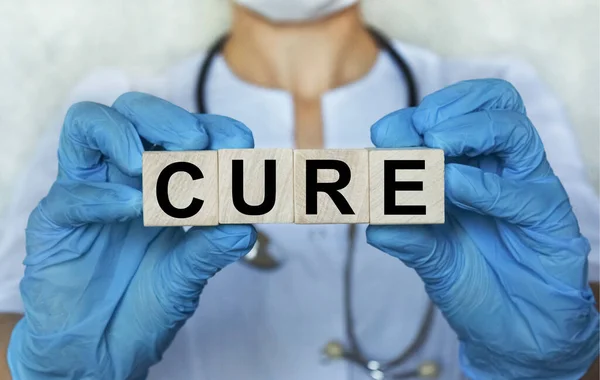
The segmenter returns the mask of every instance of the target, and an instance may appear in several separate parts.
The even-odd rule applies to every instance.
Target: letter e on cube
[[[439,149],[419,148],[407,148],[403,149],[369,149],[370,197],[370,224],[443,224],[445,219],[444,200],[444,151]]]

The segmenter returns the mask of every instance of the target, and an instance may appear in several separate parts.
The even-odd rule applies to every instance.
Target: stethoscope
[[[392,379],[435,378],[439,375],[441,367],[439,363],[432,361],[425,361],[412,370],[396,371],[403,364],[415,355],[425,342],[430,332],[434,315],[434,305],[430,302],[416,337],[407,348],[394,359],[383,362],[369,359],[365,357],[356,337],[353,316],[351,312],[352,276],[354,260],[354,249],[355,225],[350,225],[348,250],[344,274],[344,298],[345,320],[348,343],[345,348],[341,343],[334,341],[328,342],[323,351],[325,358],[329,360],[344,359],[357,365],[367,371],[371,378],[375,380]],[[418,103],[418,94],[414,77],[409,66],[393,47],[387,38],[374,29],[369,29],[370,34],[380,48],[388,53],[400,71],[406,82],[409,106],[414,108]],[[201,66],[196,89],[196,105],[199,113],[208,113],[206,103],[206,85],[214,59],[222,50],[229,36],[225,34],[211,46]],[[247,255],[245,262],[253,267],[264,270],[274,270],[281,264],[268,253],[268,239],[264,234],[259,234],[257,243],[251,254]]]

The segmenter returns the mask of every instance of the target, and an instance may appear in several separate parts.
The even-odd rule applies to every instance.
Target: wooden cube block
[[[144,225],[150,226],[218,225],[218,172],[217,151],[198,151],[170,152],[160,151],[162,152],[144,152],[143,157],[143,213]]]
[[[263,223],[293,223],[294,219],[293,208],[293,149],[224,149],[218,151],[219,165],[219,223],[224,224]]]
[[[368,153],[367,149],[357,149],[341,150],[337,149],[325,150],[294,150],[295,223],[303,224],[340,223],[369,223],[369,194]]]
[[[442,150],[423,148],[408,148],[404,149],[369,149],[370,181],[370,224],[437,224],[444,223],[444,154]]]

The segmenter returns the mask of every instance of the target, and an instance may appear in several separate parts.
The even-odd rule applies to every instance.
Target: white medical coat
[[[270,238],[270,253],[283,262],[281,268],[271,272],[262,272],[240,262],[226,268],[210,281],[202,294],[199,309],[182,329],[160,363],[151,369],[150,379],[238,380],[242,379],[281,380],[370,379],[365,371],[344,361],[325,362],[321,356],[322,347],[330,340],[346,341],[343,302],[343,273],[348,243],[348,225],[258,225],[259,230]],[[584,235],[589,239],[593,248],[590,258],[591,279],[598,280],[598,250],[599,221],[597,196],[586,180],[582,160],[563,107],[556,97],[549,93],[529,66],[508,59],[482,60],[444,59],[426,50],[396,42],[395,47],[412,67],[421,97],[463,79],[494,77],[506,79],[514,84],[524,98],[528,113],[544,141],[550,163],[566,187]],[[429,300],[417,275],[399,261],[367,245],[363,226],[359,226],[355,240],[356,251],[352,300],[356,334],[367,358],[385,361],[394,358],[412,343]],[[324,143],[327,148],[362,148],[370,146],[369,127],[387,113],[408,106],[405,80],[387,53],[381,52],[374,66],[364,78],[327,93],[322,97]],[[208,112],[237,118],[253,130],[256,147],[294,147],[293,98],[282,90],[261,88],[242,81],[229,70],[223,57],[217,56],[207,83]],[[0,312],[23,311],[18,288],[25,252],[24,229],[28,215],[54,182],[57,167],[56,154],[60,125],[56,125],[43,136],[31,164],[16,189],[0,228]],[[130,91],[143,91],[162,97],[192,112],[196,111],[195,88],[203,54],[197,54],[154,78],[135,78],[113,69],[99,70],[77,86],[69,103],[82,100],[96,101],[110,105],[120,94]],[[441,379],[459,379],[457,338],[437,310],[430,337],[419,351],[403,368],[409,370],[425,360],[436,360],[443,364]]]

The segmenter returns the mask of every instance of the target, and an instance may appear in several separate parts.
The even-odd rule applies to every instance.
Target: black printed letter
[[[317,215],[317,192],[326,192],[343,215],[353,215],[355,214],[348,202],[339,191],[344,188],[350,183],[351,177],[351,171],[347,164],[342,161],[336,160],[306,160],[306,215]],[[339,174],[339,178],[336,182],[328,183],[317,183],[317,174],[319,169],[327,169],[336,170]]]
[[[249,205],[245,202],[243,185],[244,181],[243,164],[243,160],[232,160],[232,195],[234,207],[243,214],[252,216],[263,215],[271,211],[275,205],[276,197],[276,160],[270,159],[265,160],[264,195],[263,202],[259,205]]]
[[[192,217],[199,212],[203,205],[204,201],[197,198],[193,198],[189,206],[185,208],[177,208],[173,206],[169,199],[168,192],[168,186],[170,178],[177,172],[185,172],[189,174],[193,180],[203,179],[203,172],[196,166],[187,162],[175,162],[165,167],[158,177],[156,187],[156,195],[159,206],[166,214],[174,218],[180,218],[180,219]]]
[[[384,163],[384,215],[426,215],[426,205],[395,205],[395,191],[423,191],[423,182],[417,181],[396,181],[395,176],[397,170],[425,170],[425,160],[386,160]]]

